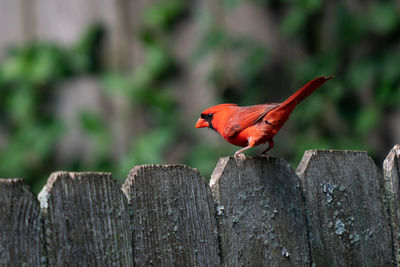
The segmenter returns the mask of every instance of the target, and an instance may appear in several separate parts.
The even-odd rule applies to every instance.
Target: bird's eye
[[[207,114],[201,114],[201,118],[205,120],[211,120],[213,116],[213,114],[211,113]]]

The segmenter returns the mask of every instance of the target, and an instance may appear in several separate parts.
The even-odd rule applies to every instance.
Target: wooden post
[[[132,245],[132,235],[127,201],[119,186],[109,173],[86,173],[56,172],[51,175],[47,183],[38,196],[45,221],[45,233],[48,264],[52,266],[133,266]]]
[[[134,234],[134,247],[135,265],[140,266],[152,265],[157,266],[219,266],[216,220],[214,214],[213,202],[210,189],[205,181],[198,172],[182,165],[144,165],[133,168],[123,186],[123,190],[128,197],[132,212],[132,222]]]
[[[386,198],[389,210],[392,230],[394,254],[397,266],[400,266],[400,186],[400,145],[395,145],[388,155],[383,164],[386,194]]]
[[[318,266],[393,266],[393,257],[391,233],[388,217],[383,200],[384,195],[382,175],[374,163],[368,156],[366,152],[346,151],[327,151],[311,150],[305,152],[297,170],[303,184],[310,228],[310,240],[312,263]]]
[[[219,222],[223,264],[227,266],[309,266],[309,252],[305,211],[301,193],[300,180],[288,163],[281,159],[271,158],[239,158],[227,157],[220,159],[213,173],[210,183],[213,194],[218,201],[217,211]]]
[[[44,254],[41,240],[42,228],[40,221],[39,204],[29,187],[22,179],[0,179],[0,266],[39,266],[40,263],[45,264],[45,258],[40,257]]]

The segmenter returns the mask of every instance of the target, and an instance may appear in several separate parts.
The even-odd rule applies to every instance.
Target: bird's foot
[[[242,153],[240,152],[236,152],[234,155],[234,156],[235,159],[239,159],[243,160],[247,157]]]
[[[267,159],[268,161],[270,157],[270,156],[265,153],[261,153],[260,156]]]

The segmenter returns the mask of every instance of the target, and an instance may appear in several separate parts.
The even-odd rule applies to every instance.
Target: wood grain
[[[397,266],[400,266],[400,186],[399,180],[400,178],[400,145],[395,145],[388,155],[384,161],[383,166],[385,183],[386,199],[389,211],[392,230],[393,243],[394,255],[396,262]]]
[[[122,189],[128,197],[132,210],[132,221],[134,232],[134,247],[135,265],[140,266],[219,266],[216,220],[214,214],[213,202],[210,189],[205,181],[196,170],[180,165],[142,165],[132,169]]]
[[[304,266],[309,265],[309,250],[307,238],[307,228],[304,204],[302,198],[299,178],[289,164],[282,159],[272,158],[236,158],[230,157],[220,159],[214,171],[210,182],[213,195],[218,201],[217,211],[219,222],[223,264],[227,266]]]
[[[0,266],[40,266],[41,259],[45,264],[45,259],[41,257],[43,254],[42,237],[42,226],[40,222],[40,212],[39,203],[36,198],[30,190],[29,186],[21,179],[0,179]]]
[[[365,152],[351,151],[326,151],[312,150],[306,152],[297,170],[300,179],[287,162],[281,159],[235,157],[221,158],[213,172],[209,187],[197,171],[182,165],[142,165],[132,169],[122,189],[108,173],[84,173],[62,172],[53,173],[37,199],[21,179],[0,179],[0,266],[224,266],[389,266],[400,265],[400,145],[395,145],[383,164],[384,176]]]
[[[48,262],[50,266],[133,266],[132,245],[132,239],[128,205],[125,197],[116,181],[112,179],[109,173],[90,173],[55,172],[51,175],[47,183],[38,196],[45,221],[45,233]]]
[[[302,182],[305,193],[305,198],[309,213],[308,219],[310,224],[310,238],[312,261],[316,266],[392,266],[393,258],[390,226],[383,200],[383,176],[374,163],[368,156],[366,152],[348,151],[327,151],[311,150],[305,152],[297,170]]]

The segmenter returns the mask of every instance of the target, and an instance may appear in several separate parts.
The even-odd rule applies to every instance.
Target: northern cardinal
[[[274,146],[273,138],[288,119],[291,113],[299,102],[308,96],[332,77],[319,77],[312,80],[292,95],[282,103],[272,103],[241,107],[236,104],[222,104],[211,107],[202,112],[196,124],[196,128],[208,127],[218,132],[225,140],[234,145],[244,147],[235,152],[235,156],[252,147],[268,142],[269,144],[268,148],[261,153],[264,155]]]

